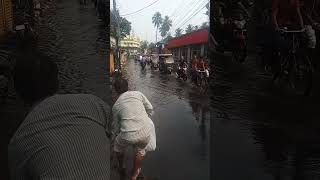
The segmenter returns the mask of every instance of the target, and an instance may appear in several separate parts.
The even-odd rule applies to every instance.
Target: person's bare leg
[[[133,174],[131,180],[136,180],[139,175],[141,171],[141,165],[144,158],[144,155],[140,154],[141,153],[136,153],[134,163]]]

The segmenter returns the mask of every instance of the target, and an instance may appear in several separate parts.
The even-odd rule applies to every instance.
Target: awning
[[[171,39],[166,45],[165,47],[168,49],[170,49],[185,46],[189,45],[196,44],[208,43],[209,33],[208,29],[203,29],[196,31],[179,37]]]

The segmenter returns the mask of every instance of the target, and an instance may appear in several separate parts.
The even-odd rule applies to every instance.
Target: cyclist
[[[201,58],[197,59],[196,66],[196,70],[204,71],[205,69],[205,63],[203,57],[204,56],[200,56],[200,57]]]
[[[280,71],[279,64],[280,57],[278,52],[284,53],[288,52],[290,46],[286,40],[281,36],[280,29],[284,27],[297,27],[302,28],[304,27],[303,22],[302,16],[300,10],[300,0],[273,0],[272,3],[271,26],[266,26],[266,31],[264,43],[265,47],[270,53],[271,57],[270,58],[271,61],[269,63],[275,68],[272,68],[276,73]]]
[[[318,0],[303,0],[302,3],[302,9],[301,7],[304,22],[305,24],[306,33],[307,43],[307,47],[312,50],[315,49],[317,40],[316,37],[315,29],[319,29],[319,25],[318,23],[320,19],[318,14],[316,11],[316,7],[320,5],[319,4]]]
[[[201,77],[201,73],[205,73],[206,68],[205,67],[205,63],[203,57],[204,56],[200,56],[200,57],[201,58],[197,59],[195,69],[196,67],[196,77],[197,81],[196,81],[198,84],[198,79],[202,78]],[[199,72],[200,71],[202,72]]]
[[[319,21],[320,23],[320,17],[318,13],[320,9],[319,7],[320,5],[320,1],[318,0],[303,0],[302,3],[302,14],[304,19],[306,32],[305,34],[306,42],[306,47],[307,45],[309,55],[311,55],[311,59],[313,60],[317,59],[317,51],[314,49],[318,46],[319,47],[319,38],[319,34],[320,26]],[[316,61],[311,62],[314,66],[314,67],[318,66]],[[317,35],[316,35],[318,32],[318,38]]]

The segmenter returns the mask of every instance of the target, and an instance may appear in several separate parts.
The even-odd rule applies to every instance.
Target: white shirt
[[[151,119],[149,117],[153,112],[153,107],[149,101],[141,92],[137,91],[127,91],[121,95],[115,103],[112,109],[113,117],[113,126],[112,131],[116,131],[120,130],[121,133],[131,133],[143,130],[147,127],[149,127]],[[130,137],[133,138],[135,137]]]

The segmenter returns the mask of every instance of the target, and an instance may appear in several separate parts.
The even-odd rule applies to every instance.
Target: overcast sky
[[[133,31],[134,35],[139,37],[142,40],[146,40],[150,42],[155,42],[156,37],[156,29],[152,23],[152,17],[155,12],[159,11],[163,17],[168,15],[173,22],[170,31],[173,37],[175,34],[175,30],[179,27],[184,30],[185,30],[188,24],[196,25],[200,26],[204,22],[208,22],[208,17],[204,13],[206,12],[206,8],[203,8],[209,0],[116,0],[116,4],[121,16],[124,15],[135,12],[151,4],[152,5],[140,11],[140,12],[125,16],[124,17],[130,21]],[[110,0],[110,8],[113,9],[113,0]],[[158,41],[162,39],[158,32]],[[197,14],[193,16],[193,14]],[[187,19],[192,18],[189,20]]]

